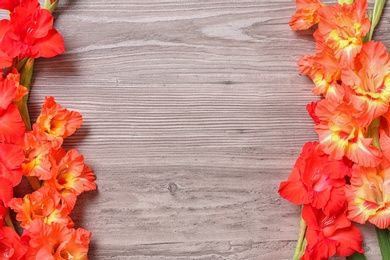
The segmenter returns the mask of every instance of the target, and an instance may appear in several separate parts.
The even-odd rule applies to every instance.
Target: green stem
[[[383,10],[387,0],[376,0],[375,2],[373,11],[370,13],[369,17],[371,22],[371,26],[368,34],[365,36],[364,41],[365,42],[372,40],[373,35],[375,28],[378,24]]]
[[[375,118],[368,127],[366,136],[370,138],[372,138],[372,145],[378,149],[381,150],[380,147],[379,138],[380,138],[379,134],[379,130],[378,130],[380,125],[381,117],[377,117],[379,118]]]
[[[32,58],[28,58],[21,67],[20,69],[18,68],[20,75],[20,84],[27,88],[30,93],[31,87],[31,83],[34,65],[34,59]],[[25,122],[26,127],[27,131],[32,129],[31,124],[27,102],[29,97],[29,93],[22,98],[22,99],[17,102],[15,102],[15,104],[18,108],[24,122]]]
[[[4,221],[6,225],[10,227],[15,230],[15,228],[11,219],[9,209],[8,207],[7,210]]]
[[[305,238],[305,235],[307,227],[306,223],[301,214],[300,221],[300,230],[297,244],[293,259],[294,260],[300,260],[305,251],[306,250],[307,242]]]
[[[33,190],[38,190],[42,185],[41,181],[36,177],[34,176],[29,176],[27,177],[26,177],[29,183]]]
[[[380,229],[376,227],[376,231],[377,237],[379,244],[382,256],[382,259],[390,259],[390,234],[388,229]]]

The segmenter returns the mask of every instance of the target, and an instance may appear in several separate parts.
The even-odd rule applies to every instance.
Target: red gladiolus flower
[[[31,1],[26,4],[15,7],[10,14],[9,30],[3,33],[2,40],[0,44],[0,50],[12,57],[29,57],[33,58],[44,57],[52,57],[64,52],[64,45],[62,36],[52,27],[53,23],[53,17],[49,10],[40,8],[39,2],[36,0],[35,1]]]
[[[364,253],[362,246],[363,237],[359,229],[352,225],[346,217],[345,212],[342,211],[337,214],[328,216],[318,209],[316,209],[308,205],[305,205],[302,211],[302,216],[308,227],[306,234],[308,244],[303,260],[320,260],[327,259],[336,254],[339,256],[349,256],[355,252]]]
[[[4,226],[4,219],[7,211],[6,208],[0,205],[0,259],[15,260],[19,260],[23,258],[27,250],[27,248],[15,231],[11,228],[7,226]]]
[[[279,193],[282,197],[295,204],[309,204],[318,209],[323,208],[326,214],[335,214],[344,207],[345,201],[345,197],[343,187],[345,185],[345,181],[344,177],[346,173],[340,173],[340,169],[334,169],[329,161],[330,161],[329,156],[317,150],[318,142],[306,143],[299,158],[297,160],[291,173],[288,180],[283,182],[280,184]]]

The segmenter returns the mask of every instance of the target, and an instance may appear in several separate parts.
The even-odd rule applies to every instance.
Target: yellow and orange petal
[[[88,260],[88,254],[91,232],[84,229],[80,228],[76,230],[71,228],[71,238],[68,243],[63,243],[57,250],[55,254],[55,259],[71,259],[84,260]]]
[[[390,98],[390,54],[386,51],[386,47],[382,43],[371,41],[366,43],[365,43],[361,51],[355,59],[354,68],[344,68],[342,72],[341,80],[354,91],[354,94],[349,96],[347,101],[351,102],[358,114],[356,118],[357,121],[360,125],[365,126],[369,125],[372,120],[382,115],[388,111]]]
[[[292,17],[289,23],[290,27],[294,30],[305,30],[318,23],[319,22],[319,18],[317,14],[317,10],[325,5],[321,1],[317,0],[297,0],[296,3],[297,11]]]
[[[346,196],[348,203],[348,210],[347,214],[349,219],[362,224],[368,221],[382,229],[387,228],[390,224],[390,201],[388,193],[390,192],[390,185],[388,184],[390,180],[390,170],[383,170],[376,168],[358,167],[354,167],[351,180],[351,185],[346,187]]]
[[[62,139],[67,137],[71,135],[81,126],[82,122],[82,117],[80,113],[74,111],[70,111],[60,105],[56,103],[53,97],[46,97],[42,109],[41,113],[38,118],[34,126],[39,132],[44,133],[48,141],[57,141],[56,149],[60,147],[62,143]]]
[[[25,134],[23,140],[18,144],[23,147],[25,158],[24,162],[22,164],[23,174],[26,176],[32,176],[36,177],[40,180],[46,180],[52,177],[51,171],[52,163],[50,157],[52,150],[51,143],[47,142],[43,142],[37,138],[35,132],[29,132]]]
[[[96,184],[94,183],[95,177],[90,167],[86,166],[84,161],[84,157],[75,150],[73,149],[68,151],[66,155],[62,159],[58,165],[55,172],[54,176],[56,184],[57,189],[61,192],[63,190],[70,190],[78,195],[85,191],[88,191],[96,189]]]
[[[359,53],[363,43],[363,37],[368,33],[370,26],[370,21],[366,16],[367,0],[357,0],[350,4],[336,4],[333,6],[326,6],[319,9],[317,13],[320,19],[318,26],[319,33],[323,36],[324,42],[327,46],[334,50],[335,56],[340,62],[342,64],[351,64],[355,56]]]
[[[341,67],[337,60],[333,54],[330,50],[325,50],[321,52],[314,55],[306,55],[300,58],[298,62],[299,70],[302,73],[308,75],[312,79],[315,86],[312,90],[313,93],[317,95],[323,95],[327,99],[333,102],[339,103],[343,100],[344,94],[344,88],[339,84],[341,77]]]
[[[44,223],[50,224],[54,223],[60,223],[68,227],[73,227],[73,222],[69,216],[70,211],[65,207],[61,204],[61,198],[59,193],[55,189],[48,187],[43,186],[39,189],[31,194],[28,194],[23,197],[23,199],[17,198],[13,198],[9,205],[16,213],[17,211],[16,219],[21,222],[21,226],[28,229],[31,222],[35,219],[42,219]]]
[[[69,242],[72,238],[72,232],[69,228],[64,225],[57,223],[53,223],[50,225],[44,223],[42,219],[34,219],[30,224],[30,226],[26,235],[29,239],[29,246],[26,255],[26,260],[45,259],[57,259],[53,257],[59,249],[63,248],[65,244]]]
[[[360,126],[356,123],[349,107],[343,103],[338,105],[330,102],[327,100],[321,100],[316,107],[315,113],[321,122],[315,125],[315,129],[319,137],[319,149],[330,155],[332,159],[341,160],[345,156],[353,162],[366,167],[376,167],[381,161],[381,154],[379,150],[372,145],[372,139],[368,138],[365,138],[365,128]]]

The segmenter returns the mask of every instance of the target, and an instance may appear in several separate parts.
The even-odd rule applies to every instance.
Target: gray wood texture
[[[82,112],[85,122],[75,135],[65,141],[66,149],[75,148],[85,156],[87,164],[93,168],[97,177],[98,191],[82,194],[72,215],[77,226],[89,229],[93,233],[89,257],[96,259],[292,259],[298,234],[299,214],[300,208],[280,198],[277,191],[280,182],[287,178],[303,144],[317,139],[312,122],[305,110],[306,104],[318,98],[311,93],[312,83],[308,78],[298,74],[296,63],[301,55],[314,52],[313,31],[293,32],[287,24],[295,9],[295,1],[239,0],[116,0],[62,0],[55,13],[56,21],[55,26],[65,39],[66,52],[54,59],[37,59],[30,102],[33,120],[37,116],[45,96],[53,95],[59,103],[68,108]],[[362,227],[365,238],[364,243],[368,259],[381,259],[373,227],[369,225]],[[375,38],[390,47],[390,11],[387,7]]]

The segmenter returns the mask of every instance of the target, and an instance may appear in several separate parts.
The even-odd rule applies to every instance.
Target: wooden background
[[[83,154],[97,176],[98,191],[83,194],[78,201],[73,217],[78,227],[83,227],[93,232],[89,257],[93,259],[292,259],[298,233],[299,208],[280,198],[277,191],[280,182],[287,178],[303,144],[317,139],[312,122],[305,110],[305,104],[317,99],[310,91],[313,85],[308,78],[298,74],[296,63],[301,55],[314,52],[313,31],[293,32],[287,24],[295,9],[295,1],[238,0],[116,0],[62,0],[56,11],[56,27],[64,37],[67,51],[54,59],[37,59],[30,104],[33,120],[37,116],[45,96],[53,95],[60,104],[83,114],[85,123],[66,143],[66,149],[75,148]],[[367,259],[381,259],[372,226],[363,227]],[[390,47],[389,19],[390,12],[387,7],[376,37]]]

